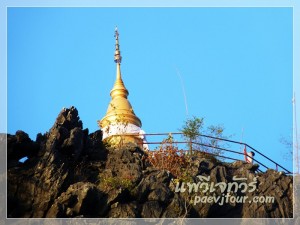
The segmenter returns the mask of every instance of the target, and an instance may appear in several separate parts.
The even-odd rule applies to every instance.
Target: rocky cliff
[[[179,180],[168,171],[152,167],[145,159],[148,155],[134,146],[123,146],[119,148],[105,147],[101,140],[101,130],[89,134],[88,130],[83,128],[76,108],[72,107],[60,112],[52,128],[46,134],[38,134],[35,141],[31,140],[25,132],[19,131],[14,135],[7,135],[7,217],[12,218],[35,217],[41,218],[48,217],[77,217],[92,218],[96,217],[107,218],[176,218],[180,217],[197,218],[221,217],[236,218],[252,218],[269,217],[274,218],[293,217],[293,178],[282,173],[271,170],[261,173],[256,172],[258,166],[238,161],[231,163],[225,163],[198,156],[192,158],[193,163],[190,169],[191,178],[187,181]],[[255,196],[263,198],[273,197],[273,202],[265,203],[250,201],[241,202],[235,201],[226,201],[226,195],[236,199],[242,196],[252,200]],[[243,182],[248,185],[254,182],[253,191],[244,191],[241,187]],[[222,190],[221,186],[230,184],[237,183],[239,188],[233,185],[231,191]],[[224,197],[223,204],[207,200],[219,197]],[[18,161],[24,156],[29,158],[23,163]],[[209,184],[209,191],[200,182]],[[211,188],[212,183],[218,185]]]

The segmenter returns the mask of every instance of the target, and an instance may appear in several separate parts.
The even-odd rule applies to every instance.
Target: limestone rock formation
[[[38,134],[35,141],[31,140],[25,132],[19,131],[14,135],[8,135],[7,158],[7,180],[7,217],[13,218],[36,217],[40,218],[49,217],[71,218],[75,217],[86,218],[175,218],[182,217],[203,218],[212,217],[243,218],[270,217],[274,218],[293,217],[293,178],[282,173],[271,170],[261,173],[256,172],[258,166],[247,164],[241,161],[230,163],[224,163],[197,156],[193,158],[190,170],[192,180],[196,185],[199,180],[199,175],[210,178],[210,182],[218,183],[222,182],[233,183],[235,177],[245,178],[247,183],[251,183],[256,176],[255,192],[247,193],[248,198],[256,196],[274,196],[274,202],[267,204],[250,202],[240,203],[226,203],[222,205],[215,203],[202,203],[194,204],[195,196],[203,197],[204,193],[200,192],[176,191],[177,182],[175,177],[168,171],[154,168],[144,160],[145,153],[135,146],[126,145],[115,148],[106,146],[101,142],[102,137],[101,130],[91,133],[83,127],[76,108],[72,107],[60,112],[52,128],[46,134]],[[246,196],[240,190],[236,193],[230,193],[237,196]],[[19,158],[29,157],[24,163],[19,162]],[[220,190],[216,190],[214,194],[223,196]]]
[[[63,192],[54,202],[51,207],[47,212],[46,217],[60,218],[61,217],[99,217],[103,216],[107,208],[105,200],[107,198],[94,184],[87,182],[79,182],[74,184],[70,185],[66,192]]]

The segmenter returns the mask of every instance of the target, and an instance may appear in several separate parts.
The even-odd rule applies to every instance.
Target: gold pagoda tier
[[[132,107],[130,103],[127,98],[129,94],[128,90],[126,88],[122,79],[120,66],[122,59],[120,51],[119,40],[119,33],[116,27],[115,33],[115,37],[116,41],[115,48],[114,60],[116,64],[116,80],[112,89],[110,93],[111,99],[106,114],[98,123],[104,134],[102,139],[108,141],[112,144],[123,143],[127,143],[129,142],[138,144],[138,146],[141,146],[142,140],[137,136],[142,125],[141,120],[136,116]],[[113,128],[116,131],[112,132]]]

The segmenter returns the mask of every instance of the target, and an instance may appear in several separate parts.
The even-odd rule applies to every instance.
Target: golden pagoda
[[[115,47],[114,61],[116,64],[116,80],[112,89],[110,93],[111,99],[105,116],[98,123],[103,133],[103,140],[113,145],[129,143],[133,143],[142,148],[143,144],[143,133],[141,129],[142,124],[140,119],[136,116],[132,107],[130,103],[127,98],[129,93],[124,84],[121,73],[121,63],[122,59],[120,51],[119,40],[119,34],[117,28],[115,30],[115,38],[116,42]]]

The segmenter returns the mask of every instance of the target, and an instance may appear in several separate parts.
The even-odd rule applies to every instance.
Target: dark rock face
[[[103,216],[107,208],[106,205],[106,196],[98,190],[95,185],[88,182],[79,182],[72,185],[56,199],[47,213],[46,217],[60,218],[73,217],[99,217]]]
[[[162,203],[168,203],[173,194],[168,187],[171,179],[171,176],[165,171],[161,171],[154,169],[148,168],[150,169],[145,170],[143,178],[133,191],[132,193],[135,198],[140,202],[144,202],[148,200],[151,201],[158,201]]]
[[[35,143],[29,139],[28,135],[23,132],[19,132],[14,136],[10,136],[10,142],[7,144],[12,156],[8,157],[8,165],[12,165],[11,161],[26,156],[29,158],[24,164],[20,164],[8,169],[8,217],[45,217],[51,206],[58,197],[69,188],[70,185],[81,181],[96,181],[102,165],[100,161],[90,160],[88,163],[84,160],[90,156],[88,155],[97,149],[97,155],[101,158],[105,158],[107,153],[105,149],[100,146],[94,146],[94,142],[93,138],[89,138],[87,130],[82,130],[82,123],[79,119],[77,109],[72,107],[69,109],[63,109],[58,116],[53,126],[47,134],[43,135],[39,134]],[[92,137],[95,135],[102,137],[100,133],[89,135]],[[33,146],[33,153],[30,152],[29,146]],[[26,148],[26,153],[18,153]],[[64,215],[63,211],[56,215]],[[90,173],[91,169],[94,172]]]
[[[131,202],[127,204],[117,203],[115,203],[115,204],[111,206],[111,209],[108,215],[108,217],[113,218],[134,218],[139,217],[138,208],[137,204],[135,202]]]
[[[7,135],[7,148],[8,168],[9,168],[17,166],[19,163],[19,159],[20,159],[26,156],[29,157],[33,157],[37,155],[39,149],[39,145],[31,140],[28,135],[25,132],[21,131],[17,131],[15,135]]]
[[[117,149],[111,148],[107,157],[107,159],[104,173],[108,172],[109,174],[110,175],[120,177],[127,178],[131,180],[135,183],[139,181],[140,180],[142,175],[143,163],[141,159],[142,152],[141,154],[138,149],[133,147],[129,148],[123,147],[124,148]]]
[[[70,217],[133,218],[159,218],[198,217],[202,218],[213,217],[244,218],[267,217],[293,217],[293,178],[270,169],[264,173],[256,173],[257,166],[238,161],[231,163],[221,163],[197,156],[193,157],[190,172],[191,176],[189,181],[179,183],[168,171],[153,168],[143,160],[144,152],[133,146],[124,146],[118,149],[105,147],[102,142],[102,134],[100,130],[90,134],[88,130],[83,128],[76,109],[72,107],[60,112],[52,128],[45,134],[38,134],[36,141],[32,141],[25,132],[19,131],[14,135],[8,135],[8,146],[7,156],[8,174],[7,216],[13,218],[22,217],[55,217],[66,218]],[[206,196],[204,192],[188,192],[188,185],[199,182],[199,175],[210,179],[208,183],[235,183],[235,177],[244,178],[247,184],[252,183],[256,176],[255,191],[248,193],[243,193],[240,189],[235,193],[229,193],[234,196],[247,196],[251,199],[256,196],[274,196],[274,203],[256,203],[247,201],[243,204],[227,202],[222,205],[212,202],[194,204],[196,195],[200,197]],[[217,196],[222,196],[220,189],[216,189],[213,193]],[[20,164],[19,159],[25,156],[29,159]],[[183,192],[177,190],[182,185],[187,190]]]

